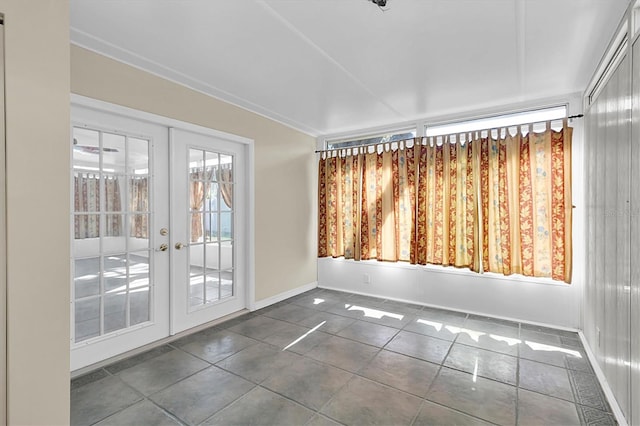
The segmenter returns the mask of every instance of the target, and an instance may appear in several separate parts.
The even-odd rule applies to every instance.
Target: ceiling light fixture
[[[375,4],[379,7],[381,8],[386,6],[387,2],[387,0],[370,0],[371,2]]]

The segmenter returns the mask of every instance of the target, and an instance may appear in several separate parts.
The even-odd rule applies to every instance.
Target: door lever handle
[[[160,251],[163,252],[168,250],[168,245],[164,243],[163,244],[162,243],[158,249],[156,249],[156,251]]]
[[[188,244],[184,244],[180,242],[177,242],[175,245],[175,249],[180,250],[185,247],[188,247]]]

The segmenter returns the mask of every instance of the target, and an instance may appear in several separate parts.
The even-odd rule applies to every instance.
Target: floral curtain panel
[[[217,179],[220,189],[221,196],[224,202],[229,208],[233,209],[233,170],[231,164],[223,164],[217,171]]]
[[[78,173],[74,177],[74,211],[90,213],[76,215],[74,223],[74,239],[96,238],[100,236],[100,222],[101,200],[100,179],[99,175]],[[105,212],[105,236],[120,236],[122,232],[122,220],[121,209],[121,196],[118,178],[114,176],[104,176],[104,204],[102,208]]]
[[[190,242],[198,242],[203,236],[203,221],[202,210],[204,203],[205,195],[209,193],[211,184],[212,176],[214,176],[213,168],[208,168],[204,169],[200,168],[193,169],[190,174],[190,199],[191,221],[191,233]]]
[[[476,159],[477,151],[475,142],[453,143],[448,136],[443,138],[442,143],[420,145],[419,175],[418,184],[417,260],[418,264],[435,264],[447,266],[467,267],[475,271],[479,271],[479,263],[477,259],[477,215],[475,178],[478,168]]]
[[[390,144],[380,145],[372,152],[364,148],[335,151],[321,158],[319,164],[319,257],[332,256],[358,260],[371,259],[462,267],[478,272],[487,271],[508,275],[514,273],[571,282],[571,130],[565,120],[561,131],[553,131],[549,122],[546,131],[535,134],[530,127],[512,136],[506,128],[482,138],[479,132],[435,138],[422,138],[400,143],[392,149]]]
[[[130,177],[130,211],[134,213],[131,217],[130,232],[131,237],[144,239],[148,238],[148,214],[143,214],[149,212],[149,179],[146,177]]]
[[[520,131],[514,136],[508,135],[499,139],[482,139],[481,168],[481,192],[483,224],[483,270],[508,275],[512,273],[538,277],[548,277],[570,283],[572,254],[571,235],[572,208],[571,201],[571,147],[572,129],[565,124],[560,131],[553,131],[548,122],[546,132],[536,133],[530,128],[524,137]]]

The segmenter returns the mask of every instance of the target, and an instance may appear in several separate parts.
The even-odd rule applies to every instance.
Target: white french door
[[[168,135],[165,127],[109,113],[73,106],[71,187],[72,191],[72,218],[71,223],[72,255],[71,370],[76,369],[168,336],[169,322],[167,308],[169,301],[169,252],[159,250],[163,243],[168,246],[168,236],[162,236],[158,230],[169,227],[168,197],[169,189],[168,174],[159,172],[168,169]]]
[[[71,371],[78,369],[221,317],[246,307],[245,290],[246,275],[245,250],[246,209],[244,145],[219,136],[182,130],[121,114],[73,105],[71,187],[72,191],[71,222],[72,253],[71,314]]]
[[[178,129],[171,129],[171,198],[172,248],[172,313],[172,331],[176,333],[245,308],[245,257],[244,252],[245,230],[243,214],[245,210],[244,153],[243,145],[221,138]]]

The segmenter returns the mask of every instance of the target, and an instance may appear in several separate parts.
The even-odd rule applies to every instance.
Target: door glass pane
[[[220,249],[221,254],[220,259],[220,269],[225,270],[229,270],[233,269],[234,265],[233,252],[233,243],[230,239],[226,241],[221,241],[220,243],[221,251]]]
[[[148,140],[83,128],[73,128],[73,172],[74,209],[72,219],[74,230],[74,303],[75,343],[126,328],[149,320],[152,316],[150,309],[151,276],[149,266],[154,252],[151,248],[149,224],[152,219],[150,207],[150,190],[153,178],[149,172],[150,158],[150,144]]]
[[[102,133],[102,169],[105,174],[116,174],[121,175],[126,173],[126,151],[125,146],[126,142],[126,138],[121,135],[106,133]]]
[[[233,296],[234,292],[233,285],[233,269],[228,269],[220,272],[221,298],[225,298]]]
[[[73,128],[73,163],[74,171],[100,171],[100,133],[96,131],[82,128]]]
[[[127,292],[125,290],[105,297],[104,316],[104,332],[107,333],[125,328],[126,326],[126,316],[127,312],[126,310]]]
[[[130,216],[130,236],[129,245],[132,250],[136,250],[142,248],[149,248],[149,214],[134,214]]]
[[[100,297],[95,297],[95,298],[76,300],[74,313],[75,319],[75,341],[78,342],[100,335]]]
[[[219,162],[219,157],[218,153],[208,151],[204,151],[205,161],[205,165],[207,172],[208,181],[217,181],[218,179],[217,175],[213,172],[217,169]]]
[[[103,258],[104,266],[103,278],[104,286],[104,290],[106,294],[117,292],[126,291],[128,282],[127,275],[126,254],[122,254],[109,256]]]
[[[220,236],[221,240],[229,241],[233,239],[233,212],[220,212]]]
[[[74,236],[74,253],[75,257],[84,257],[99,254],[100,220],[100,216],[96,214],[79,214],[73,216]]]
[[[190,278],[189,297],[189,301],[190,307],[193,307],[201,305],[204,303],[204,276],[202,272],[198,273],[192,270],[192,274]]]
[[[75,296],[77,299],[99,294],[100,290],[100,279],[98,271],[100,270],[100,257],[93,257],[95,258],[77,259],[75,261],[74,273]]]
[[[145,322],[150,321],[150,287],[139,287],[130,291],[130,324],[131,326]]]
[[[221,189],[220,193],[221,197],[220,204],[220,210],[224,211],[228,211],[232,210],[233,206],[233,183],[221,183],[220,188]]]
[[[120,214],[104,214],[104,238],[102,238],[103,247],[102,248],[103,253],[113,253],[126,251],[126,239],[124,233],[124,228],[125,216]]]
[[[130,137],[128,140],[128,146],[127,155],[128,166],[134,176],[143,176],[149,174],[149,141]]]
[[[220,177],[219,181],[228,182],[233,182],[233,157],[229,155],[220,154],[220,167],[218,173]]]
[[[148,186],[149,177],[145,176],[134,176],[129,178],[129,211],[144,213],[149,211],[149,184]]]
[[[129,266],[128,270],[129,276],[129,281],[130,325],[133,325],[148,321],[150,320],[149,301],[150,303],[150,277],[149,250],[129,254]]]
[[[206,279],[206,302],[209,303],[214,302],[220,299],[219,294],[220,287],[219,286],[220,277],[219,276],[219,271],[212,269],[208,269]]]
[[[74,171],[74,212],[96,212],[100,211],[100,192],[101,180],[99,174],[88,172]]]
[[[220,269],[219,262],[219,244],[216,240],[216,242],[206,244],[206,266],[207,270],[216,270]]]
[[[218,235],[218,212],[213,212],[211,213],[207,213],[205,217],[205,225],[204,223],[205,230],[205,234],[207,237],[207,241],[217,241]]]
[[[218,301],[233,294],[233,251],[232,247],[233,237],[233,156],[211,151],[190,149],[189,154],[190,162],[189,166],[190,220],[190,237],[191,243],[189,247],[190,268],[190,306],[193,308]],[[220,272],[221,268],[226,270],[224,280]],[[223,280],[227,288],[223,292]]]

